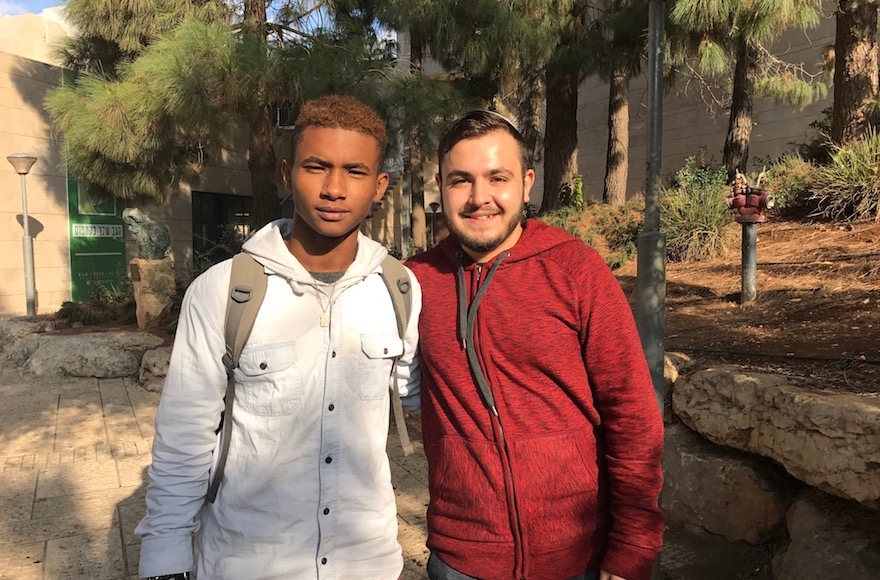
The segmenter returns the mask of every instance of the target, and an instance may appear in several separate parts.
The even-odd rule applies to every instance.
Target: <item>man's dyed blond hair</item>
[[[376,141],[379,153],[378,157],[379,167],[383,164],[387,146],[387,135],[385,123],[375,110],[355,97],[336,95],[327,95],[306,102],[302,107],[296,121],[293,137],[294,157],[296,149],[301,140],[304,131],[310,127],[337,128],[355,131],[372,138]]]

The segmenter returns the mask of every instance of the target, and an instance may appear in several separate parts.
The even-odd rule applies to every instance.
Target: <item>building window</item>
[[[239,251],[242,243],[250,232],[249,217],[252,206],[252,197],[194,191],[192,195],[193,213],[193,246],[194,258],[197,265],[213,264],[230,257]]]

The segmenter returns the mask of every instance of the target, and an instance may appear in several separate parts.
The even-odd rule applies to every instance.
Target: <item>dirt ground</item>
[[[774,220],[758,226],[757,251],[756,300],[741,304],[742,268],[739,243],[726,257],[699,263],[667,263],[666,350],[684,352],[702,363],[731,362],[762,370],[806,377],[823,388],[880,394],[880,221],[841,226],[824,223]],[[635,300],[637,266],[632,260],[616,273],[630,300]]]

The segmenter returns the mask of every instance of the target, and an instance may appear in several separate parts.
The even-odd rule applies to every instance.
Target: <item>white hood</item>
[[[292,219],[279,219],[268,224],[256,232],[244,243],[242,250],[249,254],[270,271],[286,278],[294,284],[316,285],[315,280],[290,252],[284,241],[293,229]],[[358,247],[355,259],[340,281],[339,286],[347,285],[342,282],[363,278],[376,270],[387,254],[386,248],[358,232]]]

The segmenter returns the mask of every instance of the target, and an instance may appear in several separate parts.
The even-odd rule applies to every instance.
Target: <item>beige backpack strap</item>
[[[224,398],[225,406],[218,429],[221,433],[221,452],[206,497],[209,502],[214,503],[222,479],[228,454],[233,424],[232,417],[235,393],[234,369],[238,367],[241,353],[250,334],[266,293],[267,279],[263,266],[246,253],[240,253],[233,256],[225,321],[225,351],[222,360],[227,376],[227,386]]]
[[[399,337],[404,341],[406,329],[412,310],[411,282],[408,274],[401,262],[392,256],[387,255],[382,264],[382,278],[389,291],[394,309],[398,328]],[[393,362],[392,375],[395,381],[391,388],[392,394],[392,407],[399,436],[405,455],[413,453],[413,447],[408,434],[398,386],[398,375],[397,368],[399,357],[395,357]]]

